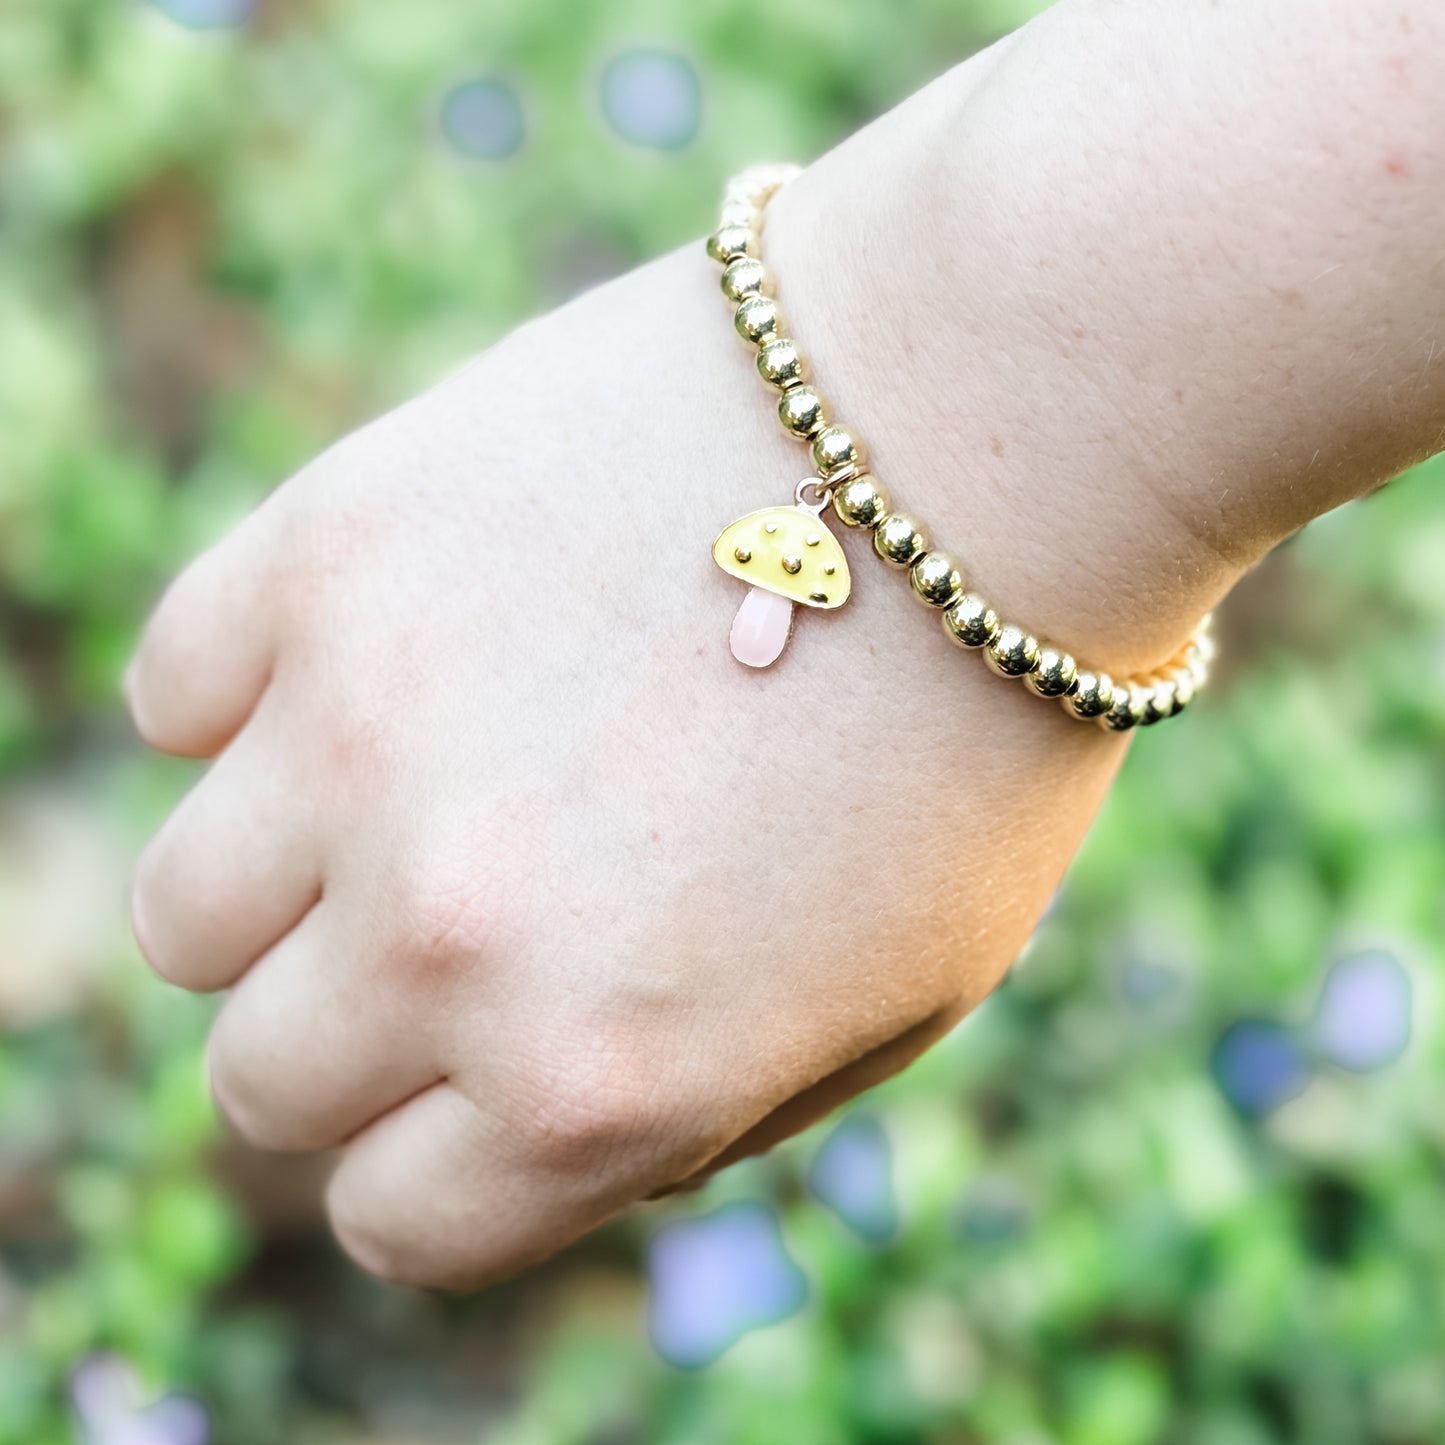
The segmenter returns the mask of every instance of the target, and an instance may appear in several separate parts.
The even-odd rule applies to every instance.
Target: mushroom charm
[[[840,606],[848,599],[851,584],[847,561],[838,541],[821,521],[822,502],[815,509],[799,501],[797,505],[773,507],[748,514],[727,526],[713,545],[713,558],[724,571],[752,585],[734,620],[730,633],[730,648],[737,661],[754,668],[768,667],[781,654],[790,634],[794,603],[827,611]]]

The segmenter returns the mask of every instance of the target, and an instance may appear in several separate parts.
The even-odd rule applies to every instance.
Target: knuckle
[[[325,1205],[329,1226],[342,1251],[365,1272],[389,1284],[427,1290],[460,1290],[468,1285],[469,1277],[459,1263],[433,1247],[422,1249],[378,1225],[364,1199],[346,1185],[344,1165],[327,1190]]]
[[[342,684],[321,742],[321,762],[330,788],[343,795],[374,793],[377,787],[396,775],[400,760],[404,757],[406,741],[368,700],[351,700],[347,691],[356,684]],[[368,666],[363,670],[368,679],[375,679],[381,669]]]
[[[327,1211],[331,1230],[342,1251],[365,1272],[382,1281],[396,1285],[429,1288],[441,1288],[439,1280],[418,1269],[413,1259],[408,1269],[409,1256],[395,1246],[395,1242],[378,1233],[331,1194],[328,1198]]]
[[[282,1106],[258,1080],[256,1069],[236,1067],[237,1050],[230,1048],[219,1024],[211,1036],[207,1051],[207,1066],[212,1097],[218,1112],[233,1132],[251,1147],[269,1152],[286,1153],[310,1152],[327,1146],[328,1140],[317,1137],[304,1112]]]
[[[131,894],[132,930],[142,954],[154,972],[168,982],[191,991],[208,993],[226,982],[210,977],[205,966],[208,953],[200,941],[225,937],[229,922],[234,916],[234,899],[222,876],[203,866],[195,851],[175,844],[170,829],[164,829],[147,847],[136,865]]]
[[[598,1180],[635,1171],[660,1148],[671,1121],[663,1106],[655,1068],[650,1064],[643,1040],[623,1041],[595,1036],[580,1041],[562,1042],[555,1053],[531,1069],[518,1081],[523,1143],[533,1164],[547,1173],[564,1176],[589,1176]]]
[[[404,889],[402,904],[397,911],[398,935],[390,952],[400,971],[420,985],[436,985],[456,979],[475,967],[486,951],[496,928],[496,909],[483,880],[473,870],[429,867],[422,878]]]
[[[364,505],[358,501],[356,478],[376,471],[391,459],[405,466],[397,447],[388,443],[396,429],[389,416],[381,417],[334,443],[314,459],[268,501],[276,584],[282,584],[291,612],[301,617],[319,607],[345,606],[343,582],[371,569],[393,540],[396,516],[374,496]]]
[[[400,1267],[401,1256],[384,1238],[380,1238],[344,1205],[333,1192],[327,1198],[327,1214],[332,1233],[343,1252],[365,1272],[385,1282],[396,1284],[421,1283],[408,1277]]]
[[[537,1262],[548,1252],[542,1247],[498,1254],[475,1243],[453,1240],[435,1219],[414,1219],[404,1231],[399,1224],[390,1229],[376,1222],[365,1199],[355,1198],[349,1188],[335,1187],[343,1168],[327,1191],[326,1208],[329,1226],[343,1252],[364,1271],[387,1283],[409,1288],[448,1293],[470,1293],[511,1276]],[[476,1218],[470,1222],[470,1233],[475,1235],[485,1224]]]

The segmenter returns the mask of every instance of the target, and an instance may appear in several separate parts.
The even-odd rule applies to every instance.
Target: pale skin
[[[158,608],[127,681],[137,728],[158,749],[215,761],[140,860],[133,907],[141,948],[162,976],[190,990],[229,990],[208,1051],[217,1102],[242,1135],[267,1149],[340,1151],[327,1202],[339,1241],[368,1270],[412,1284],[473,1288],[539,1260],[627,1206],[773,1143],[912,1060],[991,990],[1024,943],[1107,791],[1127,744],[991,676],[849,535],[855,597],[838,613],[804,615],[776,668],[743,670],[725,641],[742,588],[712,565],[710,541],[736,515],[789,499],[805,454],[779,430],[699,244],[646,267],[517,332],[442,384],[321,456],[178,579]],[[765,246],[784,310],[836,414],[867,441],[874,470],[1007,616],[1117,672],[1161,662],[1256,559],[1309,518],[1365,491],[1441,446],[1445,107],[1437,81],[1445,17],[1429,0],[1375,7],[1344,0],[1069,0],[954,71],[809,169],[771,205]]]

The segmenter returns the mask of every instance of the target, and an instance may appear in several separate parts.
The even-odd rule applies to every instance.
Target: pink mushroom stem
[[[731,651],[738,661],[750,667],[759,668],[769,666],[781,655],[790,634],[794,604],[789,598],[754,586],[747,593],[733,621],[729,638]]]

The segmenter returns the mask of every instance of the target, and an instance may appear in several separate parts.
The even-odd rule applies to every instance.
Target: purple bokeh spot
[[[609,125],[623,139],[635,145],[666,150],[679,149],[690,143],[699,131],[701,110],[701,86],[696,70],[686,58],[671,52],[639,50],[617,56],[608,63],[601,78],[601,105]]]
[[[675,1222],[660,1229],[651,1242],[648,1265],[650,1281],[649,1332],[658,1354],[679,1368],[696,1369],[712,1362],[748,1331],[783,1320],[801,1308],[807,1296],[807,1282],[801,1270],[788,1255],[773,1211],[761,1203],[735,1202],[699,1218]]]
[[[72,1374],[70,1394],[78,1433],[78,1445],[207,1445],[211,1432],[208,1412],[200,1402],[184,1395],[170,1395],[141,1406],[138,1380],[128,1363],[116,1356],[98,1355],[83,1361]]]
[[[891,1148],[887,1136],[878,1120],[864,1114],[854,1114],[841,1121],[821,1146],[809,1169],[808,1184],[814,1195],[837,1214],[842,1221],[862,1239],[878,1244],[897,1233],[899,1218],[893,1187]]]
[[[216,29],[241,27],[250,19],[256,7],[256,0],[150,0],[154,7],[178,23],[194,29]]]
[[[512,88],[502,81],[494,78],[479,78],[454,86],[442,101],[441,123],[444,134],[457,149],[470,156],[486,159],[503,159],[516,153],[524,142],[525,124],[521,103]]]
[[[1333,967],[1327,976],[1310,1032],[1319,1055],[1344,1068],[1362,1073],[1382,1068],[1398,1059],[1410,1041],[1412,992],[1409,977],[1396,957],[1379,949],[1344,959]]]
[[[1304,1090],[1311,1073],[1290,1032],[1271,1021],[1243,1020],[1229,1027],[1216,1043],[1211,1062],[1212,1072],[1222,1092],[1241,1113],[1249,1117],[1261,1117]]]

